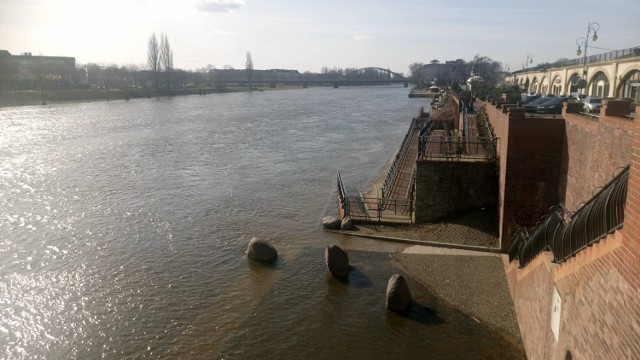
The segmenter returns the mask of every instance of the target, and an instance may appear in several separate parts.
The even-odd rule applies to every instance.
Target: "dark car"
[[[524,108],[526,112],[536,112],[538,107],[539,106],[555,97],[553,96],[544,96],[523,105],[520,106]]]
[[[532,102],[530,101],[533,101],[537,99],[541,97],[538,95],[527,95],[529,96],[524,96],[520,102],[521,106],[522,105]]]
[[[573,97],[567,97],[564,96],[552,98],[544,103],[538,106],[536,111],[539,113],[558,114],[562,114],[563,102],[579,102],[579,100]]]

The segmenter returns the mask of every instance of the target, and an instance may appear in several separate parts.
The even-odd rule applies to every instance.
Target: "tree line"
[[[465,61],[461,59],[444,63],[434,60],[427,64],[417,62],[409,65],[410,79],[415,87],[423,87],[432,85],[441,86],[450,86],[455,88],[465,84],[472,75],[483,77],[483,83],[487,86],[495,86],[501,82],[505,73],[500,62],[485,56],[477,55],[470,61]]]

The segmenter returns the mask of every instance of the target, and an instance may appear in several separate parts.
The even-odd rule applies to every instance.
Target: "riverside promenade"
[[[416,225],[408,223],[386,224],[357,224],[352,231],[338,230],[334,231],[349,236],[340,243],[346,249],[382,252],[387,252],[397,266],[409,276],[430,290],[440,299],[464,312],[480,323],[485,324],[499,333],[517,348],[521,349],[522,359],[526,358],[513,303],[509,290],[504,270],[509,258],[500,252],[497,217],[495,209],[478,209],[455,215],[438,223]],[[402,160],[402,165],[388,195],[392,199],[403,199],[409,191],[414,163],[418,158],[418,127],[412,131],[409,149]],[[475,112],[468,116],[470,131],[477,132],[477,124]],[[381,186],[382,177],[372,184],[368,194],[377,194]],[[438,118],[440,110],[435,110],[431,117]],[[479,108],[484,104],[476,101],[474,107]]]

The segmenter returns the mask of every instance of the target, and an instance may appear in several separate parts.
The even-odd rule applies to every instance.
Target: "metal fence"
[[[390,222],[403,223],[412,222],[413,202],[413,197],[412,193],[407,195],[406,199],[394,199],[358,196],[348,195],[341,177],[341,173],[337,172],[337,190],[339,211],[342,218],[348,217],[353,220],[357,220],[369,222]]]
[[[428,158],[458,158],[481,159],[494,159],[497,155],[497,138],[487,137],[476,137],[472,138],[451,136],[430,136],[427,141],[422,152],[419,154],[421,159]]]
[[[416,118],[413,118],[410,125],[409,129],[406,133],[400,148],[396,154],[380,189],[381,193],[380,197],[383,199],[390,189],[393,183],[402,164],[402,161],[410,145],[411,141],[411,136],[413,132],[416,125]]]
[[[587,56],[587,64],[601,62],[621,58],[640,56],[640,47],[635,47],[619,50],[614,50],[609,52]],[[584,58],[580,57],[575,59],[558,62],[551,64],[553,68],[554,67],[560,67],[576,65],[580,65],[584,63]]]
[[[530,236],[524,228],[516,233],[509,251],[509,261],[519,259],[519,267],[523,267],[541,252],[547,249],[552,250],[554,262],[561,263],[567,260],[582,250],[605,237],[622,226],[624,221],[624,213],[629,175],[629,165],[627,167],[578,210],[573,215],[561,205],[555,207],[542,220]]]

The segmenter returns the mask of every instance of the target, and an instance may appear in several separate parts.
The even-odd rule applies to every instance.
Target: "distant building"
[[[423,78],[428,82],[446,83],[447,84],[464,82],[464,72],[465,62],[461,58],[456,60],[446,61],[445,63],[441,63],[437,60],[433,60],[428,64],[423,65]]]
[[[4,87],[8,87],[12,89],[30,89],[37,88],[43,85],[48,88],[66,88],[75,86],[76,80],[75,58],[71,57],[51,56],[34,56],[29,51],[20,55],[12,55],[6,50],[0,50],[0,59],[2,66],[0,78]]]

